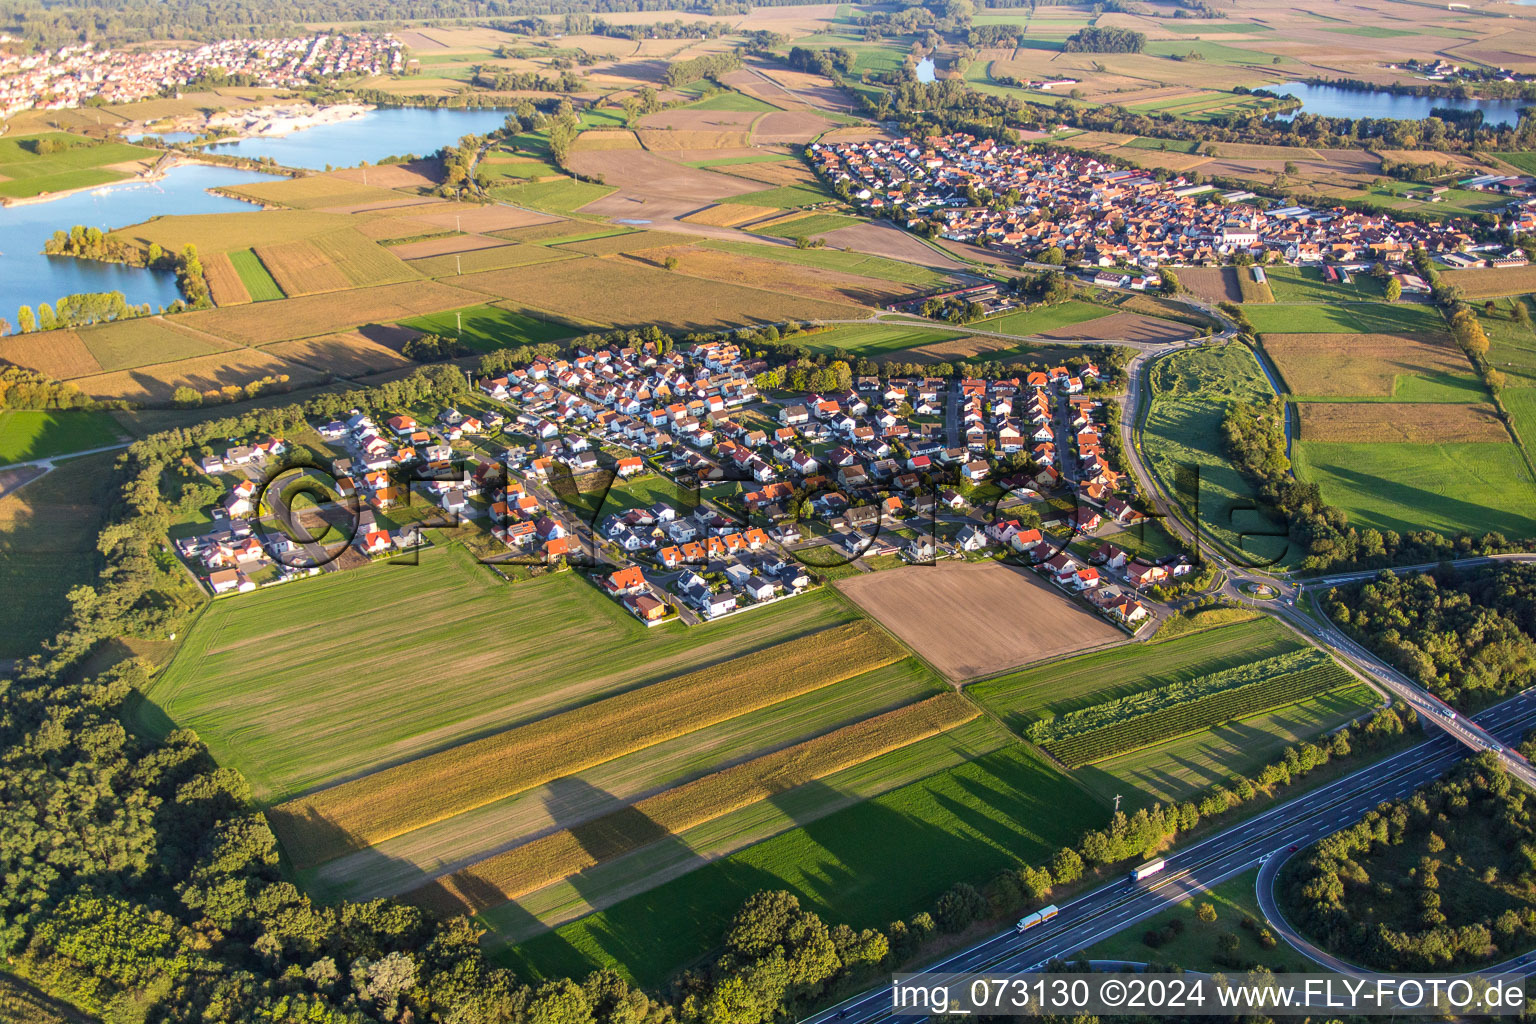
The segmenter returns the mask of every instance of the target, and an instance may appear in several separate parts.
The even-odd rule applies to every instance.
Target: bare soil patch
[[[649,152],[594,152],[571,153],[569,162],[573,169],[584,174],[601,175],[605,184],[617,186],[642,198],[653,196],[693,201],[700,204],[756,190],[755,184],[708,171],[686,167]],[[493,230],[482,226],[479,230]]]
[[[102,368],[78,334],[67,329],[48,332],[14,335],[0,337],[0,361],[39,371],[60,380],[75,378],[101,372]]]
[[[1177,269],[1179,281],[1190,292],[1206,302],[1241,302],[1242,296],[1235,268],[1226,267],[1216,268],[1206,267],[1192,267]]]
[[[782,162],[765,162],[726,166],[718,169],[735,177],[742,178],[772,186],[782,186],[808,184],[815,182],[815,175],[802,164],[796,161],[784,161]]]
[[[639,134],[641,142],[646,150],[665,152],[673,152],[685,150],[741,148],[750,145],[751,137],[747,131],[739,129],[707,130],[657,130],[641,130]]]
[[[470,204],[442,204],[446,207],[439,211],[422,214],[419,219],[427,223],[441,227],[457,229],[466,224],[472,226],[475,231],[485,233],[532,225],[561,222],[561,218],[505,205],[482,206]]]
[[[572,151],[632,150],[640,148],[640,144],[634,132],[627,130],[615,130],[611,131],[588,131],[580,134],[572,146]]]
[[[765,144],[807,143],[834,126],[834,122],[811,111],[799,110],[795,111],[778,111],[765,114],[753,127],[752,136],[755,142]]]
[[[951,680],[962,681],[1000,672],[1016,666],[1125,640],[1125,634],[1098,616],[1082,608],[1034,577],[1032,571],[992,562],[911,566],[846,578],[834,584],[843,593]]]
[[[761,112],[749,111],[703,110],[686,108],[653,112],[641,118],[639,127],[644,130],[691,131],[739,131],[747,128],[759,117]]]
[[[1493,406],[1486,404],[1414,403],[1297,402],[1301,440],[1364,443],[1435,443],[1504,442],[1510,439]]]
[[[433,158],[398,164],[384,164],[362,168],[354,168],[333,172],[334,176],[370,185],[391,188],[430,188],[435,186],[441,178],[442,170],[441,163]]]
[[[678,272],[717,281],[809,297],[830,302],[853,302],[865,305],[883,305],[894,299],[912,294],[912,288],[856,275],[706,249],[673,249],[650,256],[631,257],[659,268],[666,258],[676,258]]]
[[[823,235],[828,246],[867,253],[945,270],[964,269],[966,265],[931,248],[908,233],[889,224],[878,222],[868,222],[837,229]]]
[[[1120,312],[1079,324],[1042,331],[1036,336],[1052,340],[1107,339],[1119,339],[1157,343],[1183,339],[1193,336],[1194,330],[1187,325],[1140,314]]]

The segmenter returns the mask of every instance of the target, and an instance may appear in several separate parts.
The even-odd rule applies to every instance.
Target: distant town
[[[89,43],[33,53],[9,53],[0,47],[0,119],[31,109],[57,109],[141,100],[209,78],[240,78],[258,86],[292,88],[349,75],[376,75],[400,72],[404,58],[402,45],[390,35],[320,33],[294,38],[232,40],[206,44],[189,49],[176,48],[142,51],[97,48]]]

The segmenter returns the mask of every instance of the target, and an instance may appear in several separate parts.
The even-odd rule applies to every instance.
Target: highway
[[[1438,778],[1468,753],[1464,747],[1442,732],[1416,746],[1272,808],[1188,847],[1165,854],[1165,871],[1139,883],[1130,882],[1128,873],[1061,906],[1058,916],[1021,934],[1010,928],[921,970],[937,972],[1024,971],[1037,969],[1054,958],[1064,958],[1152,916],[1169,906],[1296,847],[1303,847],[1359,818],[1382,802],[1397,799]],[[804,1019],[806,1024],[866,1024],[891,1018],[889,986],[880,986]],[[1478,723],[1504,742],[1515,742],[1536,725],[1536,691],[1528,691],[1478,715]]]

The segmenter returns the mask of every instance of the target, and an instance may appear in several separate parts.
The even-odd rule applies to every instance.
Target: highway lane
[[[1416,746],[1264,812],[1189,847],[1165,854],[1165,871],[1138,884],[1130,881],[1128,874],[1063,905],[1057,917],[1026,932],[1004,931],[923,969],[930,972],[1023,971],[1071,954],[1152,916],[1164,908],[1267,860],[1273,853],[1307,845],[1357,819],[1383,801],[1396,799],[1435,779],[1468,754],[1466,749],[1442,732]],[[1477,719],[1507,743],[1536,725],[1536,691],[1529,691],[1485,711]],[[889,987],[881,987],[854,997],[806,1019],[807,1024],[841,1021],[863,1024],[889,1019]]]

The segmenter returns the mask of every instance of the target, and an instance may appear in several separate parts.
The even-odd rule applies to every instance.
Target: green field
[[[1380,299],[1384,294],[1385,286],[1380,280],[1368,274],[1351,274],[1351,284],[1330,283],[1324,277],[1323,271],[1317,267],[1275,267],[1264,270],[1276,303],[1312,303],[1323,304]]]
[[[833,814],[703,867],[681,878],[515,947],[508,956],[523,977],[580,976],[598,966],[621,966],[646,985],[658,984],[679,966],[699,957],[717,942],[729,917],[750,893],[766,888],[788,888],[830,922],[877,928],[925,909],[956,880],[982,883],[1002,868],[1038,861],[1108,819],[1109,809],[1086,797],[1077,786],[1021,746],[1011,746]]]
[[[1145,457],[1166,488],[1189,512],[1198,504],[1198,521],[1211,535],[1261,561],[1289,557],[1290,548],[1284,524],[1273,523],[1255,509],[1257,502],[1253,486],[1228,460],[1221,445],[1220,424],[1230,400],[1254,400],[1274,395],[1251,349],[1234,342],[1220,348],[1209,347],[1176,353],[1155,363],[1150,374],[1152,397],[1140,439]]]
[[[1536,387],[1511,387],[1503,390],[1500,394],[1500,401],[1509,413],[1511,421],[1528,456],[1536,451]]]
[[[196,729],[222,763],[241,768],[263,800],[287,797],[334,778],[382,766],[763,646],[854,617],[829,594],[810,595],[715,624],[684,629],[676,624],[648,630],[590,584],[569,572],[508,586],[456,545],[424,552],[419,565],[378,564],[211,604],[148,696],[169,722]]]
[[[1498,158],[1528,174],[1536,174],[1536,153],[1528,152],[1501,152],[1492,154]]]
[[[832,352],[840,349],[873,358],[909,351],[918,347],[964,337],[963,333],[892,325],[849,325],[834,328],[830,330],[797,337],[791,340],[817,352]]]
[[[857,218],[836,214],[822,214],[818,213],[783,223],[764,227],[743,229],[757,234],[790,239],[803,237],[812,238],[846,227],[861,223]]]
[[[67,592],[76,585],[90,582],[97,569],[96,535],[106,519],[114,491],[113,463],[118,453],[110,452],[64,461],[47,474],[0,499],[0,612],[6,624],[0,631],[0,657],[20,657],[36,653],[39,643],[56,635],[68,611]]]
[[[478,352],[556,340],[580,333],[575,329],[562,323],[541,319],[500,306],[487,304],[400,321],[401,326],[450,338],[457,337],[464,346]]]
[[[718,93],[693,104],[689,104],[687,109],[712,111],[763,112],[776,110],[777,108],[758,99],[738,92],[731,91]]]
[[[1530,305],[1525,296],[1517,299],[1505,298],[1496,300],[1496,313],[1491,317],[1474,304],[1479,320],[1491,344],[1486,358],[1489,365],[1507,375],[1511,387],[1536,386],[1536,336],[1530,328],[1523,327],[1512,319],[1511,303],[1517,301]]]
[[[1057,715],[1136,692],[1180,682],[1304,647],[1296,636],[1271,619],[1261,618],[1145,645],[1122,646],[1011,673],[968,686],[966,691],[1018,733],[1046,712]]]
[[[287,297],[252,248],[230,252],[228,256],[252,300],[256,302],[281,299]]]
[[[107,412],[75,410],[2,410],[0,414],[0,465],[33,460],[113,444],[125,436],[120,424]]]
[[[1445,332],[1445,320],[1434,306],[1423,304],[1362,302],[1342,305],[1246,305],[1243,311],[1258,332],[1295,333],[1356,333]]]
[[[1536,536],[1536,518],[1532,514],[1536,488],[1519,450],[1513,443],[1477,443],[1443,444],[1299,442],[1294,445],[1293,462],[1297,477],[1320,485],[1324,500],[1347,511],[1351,525],[1405,533],[1426,529],[1452,534],[1499,531],[1512,538]]]
[[[1254,868],[1218,884],[1150,918],[1096,943],[1081,953],[1089,959],[1122,960],[1174,964],[1186,970],[1206,971],[1227,970],[1216,961],[1221,952],[1217,939],[1224,933],[1232,933],[1240,939],[1235,956],[1242,961],[1263,963],[1278,973],[1288,969],[1301,970],[1311,964],[1293,952],[1289,963],[1281,948],[1266,950],[1256,941],[1257,932],[1241,926],[1244,917],[1263,925],[1264,918],[1257,904],[1256,887],[1258,869]],[[1175,919],[1182,921],[1185,929],[1176,938],[1154,948],[1143,942],[1141,937],[1150,931],[1160,931]],[[1196,905],[1208,902],[1216,909],[1216,921],[1202,923],[1196,915]]]
[[[810,206],[837,198],[831,192],[818,185],[804,184],[783,186],[718,199],[719,203],[738,204],[765,207],[790,208]]]
[[[90,187],[126,179],[128,175],[123,172],[103,169],[108,165],[156,158],[158,151],[120,142],[92,143],[80,136],[57,132],[0,139],[0,196],[11,198],[29,198],[43,193]],[[63,147],[56,152],[43,155],[33,153],[26,144],[46,139]]]
[[[702,243],[704,247],[739,255],[843,272],[925,288],[940,288],[950,280],[947,276],[925,267],[857,252],[832,249],[796,249],[785,246],[711,239]]]
[[[697,168],[705,168],[775,162],[789,162],[796,159],[790,155],[781,153],[766,152],[743,156],[716,158],[687,162],[686,166]]]
[[[496,199],[556,214],[569,214],[616,191],[615,187],[568,179],[557,181],[495,185],[489,189],[490,195]]]
[[[971,326],[978,330],[1026,336],[1083,323],[1110,315],[1110,311],[1102,307],[1075,300],[1068,301],[1027,311],[1019,310],[1005,313],[1000,316],[974,322]]]

